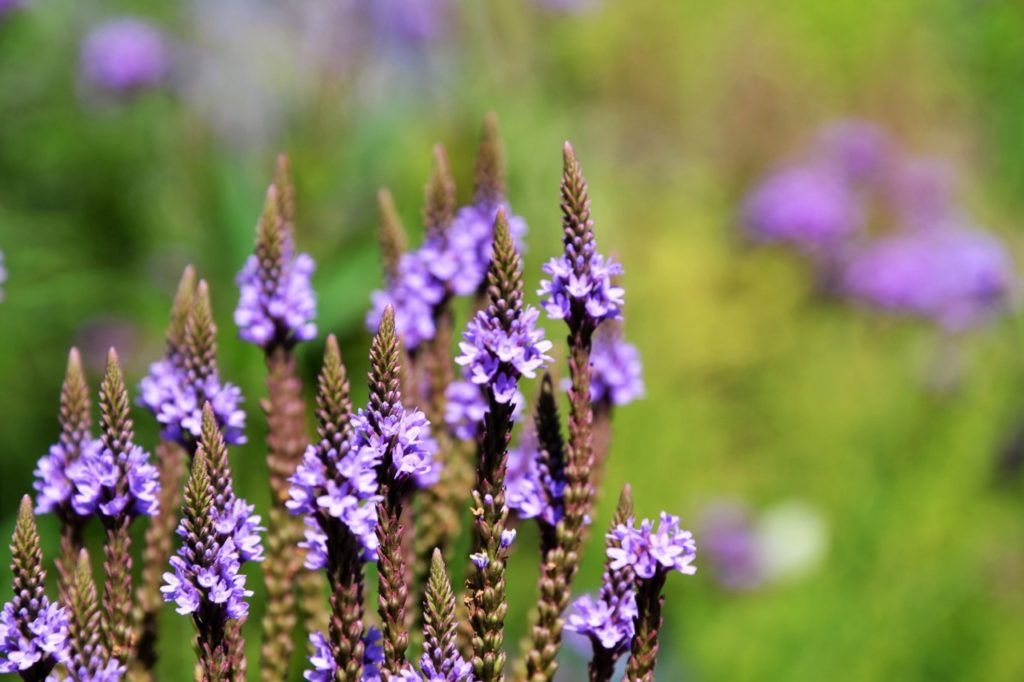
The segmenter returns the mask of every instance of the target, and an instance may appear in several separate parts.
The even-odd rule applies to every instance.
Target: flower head
[[[195,272],[186,267],[173,305],[167,335],[167,350],[163,359],[151,364],[149,373],[140,383],[140,403],[151,412],[162,426],[161,435],[164,439],[178,442],[190,450],[194,449],[201,435],[203,405],[209,403],[228,444],[242,444],[246,441],[244,433],[246,416],[240,405],[243,399],[239,387],[221,380],[216,360],[216,326],[213,320],[208,287],[204,280],[193,286]]]
[[[307,670],[303,673],[304,678],[312,682],[333,682],[336,678],[337,665],[328,640],[321,631],[310,633],[309,639],[312,650],[309,659],[312,668]],[[376,628],[372,627],[367,630],[363,638],[364,649],[363,664],[363,682],[381,682],[379,667],[383,660],[383,651],[380,645],[381,632]]]
[[[11,546],[13,583],[13,597],[0,612],[0,673],[23,673],[24,679],[44,679],[56,664],[67,660],[68,617],[63,607],[49,601],[45,593],[45,572],[42,566],[42,555],[30,498],[26,496],[22,498]]]
[[[692,563],[696,557],[696,545],[691,533],[679,527],[679,517],[661,512],[656,530],[652,521],[645,518],[637,529],[632,523],[621,524],[612,530],[609,537],[617,541],[620,546],[610,546],[607,550],[608,557],[612,560],[609,566],[613,571],[630,565],[638,578],[651,579],[656,572],[666,572],[673,570],[691,576],[697,569]]]
[[[591,383],[591,398],[594,403],[621,406],[643,397],[645,391],[642,373],[642,365],[638,351],[635,346],[624,340],[620,326],[609,321],[599,326],[594,338],[590,359],[592,368]]]
[[[751,236],[758,241],[790,243],[804,250],[813,252],[837,246],[860,229],[864,220],[856,195],[841,173],[832,166],[810,165],[781,169],[763,181],[747,199],[743,209],[743,221]]]
[[[81,67],[83,76],[90,84],[105,90],[121,93],[129,93],[160,84],[169,73],[169,54],[163,35],[153,26],[139,19],[125,17],[109,21],[92,30],[84,41],[81,52]]]
[[[947,330],[958,331],[986,322],[1007,309],[1014,282],[1012,266],[1004,245],[993,236],[983,231],[953,226],[914,231],[880,240],[854,255],[846,266],[843,278],[844,290],[853,298],[885,310],[929,318]]]
[[[635,594],[634,590],[628,590],[623,594],[613,599],[607,600],[589,595],[582,596],[573,603],[573,612],[569,615],[565,627],[572,631],[589,636],[597,640],[604,649],[613,650],[629,642],[633,635],[633,620],[637,613]]]
[[[237,277],[240,295],[234,318],[242,339],[266,349],[276,346],[290,346],[316,337],[316,297],[310,282],[316,264],[308,254],[295,254],[294,239],[294,209],[287,160],[281,157],[275,182],[268,190],[264,210],[259,222],[255,250]]]

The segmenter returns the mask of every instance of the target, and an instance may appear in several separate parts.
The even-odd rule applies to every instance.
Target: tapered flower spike
[[[85,454],[98,448],[100,443],[92,437],[89,391],[78,350],[73,347],[69,353],[64,381],[61,389],[59,419],[61,430],[59,439],[39,461],[35,474],[34,487],[38,493],[36,513],[57,513],[61,523],[61,553],[56,562],[62,598],[73,573],[76,556],[82,544],[82,534],[87,518],[76,513],[72,504],[74,488],[67,471]]]
[[[495,112],[488,112],[484,119],[478,151],[476,159],[474,197],[475,201],[480,204],[497,204],[505,200],[505,158],[503,145],[500,135],[498,118]]]
[[[587,184],[572,146],[567,142],[563,149],[563,175],[561,185],[564,254],[543,266],[552,279],[542,282],[540,293],[544,300],[543,306],[551,319],[564,319],[568,327],[570,391],[569,432],[566,457],[564,503],[565,512],[555,532],[560,544],[545,556],[540,579],[542,599],[536,624],[532,630],[532,646],[526,657],[530,682],[550,682],[555,674],[564,620],[562,615],[568,603],[572,582],[578,569],[580,549],[594,495],[592,477],[593,461],[593,407],[590,394],[591,372],[590,359],[593,334],[598,324],[606,319],[617,319],[621,314],[624,293],[612,280],[623,271],[617,263],[605,260],[596,250]]]
[[[390,190],[382,187],[377,193],[379,217],[379,226],[378,239],[381,258],[387,281],[391,283],[398,275],[399,262],[407,249],[407,236]]]
[[[502,680],[506,655],[502,649],[504,622],[507,606],[505,594],[505,563],[514,532],[506,529],[509,509],[506,503],[506,473],[509,443],[518,382],[521,377],[533,377],[550,359],[545,353],[552,345],[543,338],[543,331],[535,327],[537,310],[524,306],[521,260],[513,242],[504,210],[499,209],[494,226],[493,255],[488,277],[488,308],[477,313],[467,326],[456,362],[466,368],[473,382],[485,388],[488,404],[480,443],[472,508],[475,530],[467,587],[466,601],[473,630],[473,664],[476,677],[483,682]]]
[[[290,160],[286,154],[282,153],[277,156],[274,175],[274,185],[277,191],[277,198],[278,202],[277,211],[285,237],[289,239],[294,238],[295,222],[295,190],[292,177]]]
[[[327,637],[317,631],[309,638],[314,650],[310,660],[313,667],[304,674],[311,680],[363,680],[365,667],[379,661],[369,660],[363,625],[363,562],[376,557],[377,537],[374,531],[377,496],[376,464],[378,455],[371,447],[364,447],[353,439],[351,424],[353,418],[346,373],[335,337],[331,334],[327,341],[317,394],[318,441],[307,449],[302,463],[291,479],[289,510],[294,514],[306,514],[307,531],[305,544],[311,549],[306,564],[308,568],[326,568],[331,587],[331,615]]]
[[[96,586],[93,580],[91,562],[87,551],[83,549],[79,552],[73,577],[68,589],[68,600],[69,616],[68,639],[69,658],[66,664],[70,679],[94,682],[118,682],[126,669],[115,659],[110,659],[101,637],[101,614],[97,598]]]
[[[453,218],[455,209],[455,185],[451,174],[446,151],[442,145],[438,144],[434,148],[434,168],[425,190],[424,222],[427,232],[427,238],[442,235],[449,227]]]
[[[440,549],[435,549],[432,555],[430,573],[426,588],[423,610],[424,616],[424,652],[420,662],[424,678],[430,680],[443,680],[447,682],[469,682],[472,678],[472,664],[463,659],[456,646],[457,624],[455,599]]]
[[[0,673],[19,673],[22,679],[32,682],[42,682],[57,663],[67,661],[68,618],[65,609],[49,601],[45,593],[45,572],[42,565],[43,559],[30,496],[22,498],[10,548],[12,556],[13,596],[0,613]]]
[[[594,654],[588,667],[590,682],[610,682],[614,672],[616,662],[629,648],[634,632],[634,619],[637,614],[633,569],[627,564],[612,569],[612,559],[607,557],[601,590],[596,600],[589,595],[577,599],[574,605],[575,612],[568,618],[566,628],[587,636],[591,641]],[[633,504],[631,488],[628,484],[622,490],[611,525],[612,531],[624,524],[628,524],[633,516]],[[621,548],[622,543],[612,532],[606,538],[606,548],[611,549]]]

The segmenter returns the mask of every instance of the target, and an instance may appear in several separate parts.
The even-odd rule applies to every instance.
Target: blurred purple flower
[[[7,272],[4,265],[4,256],[2,251],[0,251],[0,302],[3,302],[4,297],[3,286],[6,282],[7,278]],[[4,0],[0,0],[0,17],[3,13],[2,4]]]
[[[610,321],[600,325],[594,337],[591,355],[592,374],[591,383],[591,402],[620,406],[627,404],[644,396],[645,390],[642,373],[642,365],[637,348],[624,340],[620,325]]]
[[[837,169],[821,164],[785,168],[769,176],[749,196],[742,210],[743,223],[753,238],[759,241],[790,243],[804,250],[813,252],[835,246],[856,232],[863,224],[863,216],[855,194]]]
[[[414,46],[429,43],[441,37],[444,31],[452,25],[453,17],[451,0],[361,0],[369,10],[371,22],[377,35],[395,42]]]
[[[1012,265],[1004,245],[992,235],[983,231],[956,226],[942,226],[934,229],[913,231],[882,239],[860,251],[847,264],[843,278],[844,289],[852,298],[886,310],[929,318],[950,331],[959,331],[987,322],[1007,308],[1014,283]]]
[[[759,561],[757,536],[753,521],[746,509],[736,503],[720,502],[708,507],[705,511],[700,530],[701,548],[709,563],[712,575],[722,587],[732,590],[748,590],[759,586],[764,579]]]
[[[893,143],[888,132],[873,122],[855,119],[848,119],[834,122],[824,127],[819,136],[819,148],[825,159],[835,164],[847,178],[853,181],[869,183],[881,178],[892,157]]]
[[[169,70],[169,57],[167,45],[161,31],[141,20],[129,17],[122,17],[107,22],[92,30],[84,41],[81,52],[81,67],[83,75],[90,84],[105,90],[121,93],[131,92],[157,85],[165,79]]]
[[[0,21],[1,21],[16,10],[21,8],[24,4],[24,0],[0,0]]]

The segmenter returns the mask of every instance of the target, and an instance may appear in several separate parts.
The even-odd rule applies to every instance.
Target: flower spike
[[[378,192],[379,229],[378,239],[382,262],[387,282],[393,282],[399,273],[399,264],[407,249],[407,237],[391,193],[387,188],[381,188]]]

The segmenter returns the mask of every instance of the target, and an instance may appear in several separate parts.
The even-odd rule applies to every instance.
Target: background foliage
[[[0,309],[0,535],[10,536],[18,496],[31,489],[32,466],[56,435],[57,398],[67,347],[82,346],[95,390],[106,345],[118,345],[134,382],[161,352],[163,328],[176,276],[188,261],[211,283],[220,331],[222,376],[243,386],[250,410],[250,444],[232,453],[241,493],[265,509],[267,498],[258,399],[263,389],[260,353],[235,338],[233,277],[248,253],[275,151],[291,153],[298,186],[299,245],[317,258],[321,332],[337,332],[353,377],[363,376],[368,339],[361,320],[380,278],[375,239],[375,189],[390,185],[414,236],[433,142],[448,146],[462,199],[469,200],[473,150],[484,111],[499,112],[508,149],[510,200],[529,223],[527,274],[536,283],[541,261],[559,250],[558,191],[561,140],[572,139],[590,180],[600,244],[626,263],[628,336],[643,352],[649,397],[617,413],[615,445],[597,527],[607,523],[617,486],[632,481],[641,515],[671,509],[694,528],[707,502],[729,496],[760,510],[795,499],[820,515],[829,537],[823,561],[801,576],[748,592],[724,592],[703,568],[694,578],[670,580],[661,676],[673,680],[1017,680],[1024,676],[1024,520],[1019,467],[1004,464],[1005,445],[1022,419],[1020,342],[1012,320],[950,340],[921,324],[868,315],[816,295],[808,269],[785,253],[750,248],[735,230],[736,206],[752,182],[775,162],[795,152],[824,120],[855,115],[885,124],[909,149],[947,157],[958,168],[972,212],[1018,252],[1024,179],[1024,10],[1018,2],[953,0],[600,1],[585,11],[558,14],[528,0],[457,3],[436,38],[408,45],[382,33],[349,40],[344,24],[321,26],[320,38],[289,29],[322,3],[193,3],[90,2],[37,2],[0,22],[0,243],[10,275]],[[168,86],[124,101],[87,93],[78,76],[78,44],[93,24],[120,13],[147,15],[173,37],[180,57]],[[535,585],[534,537],[519,541],[510,579],[513,623],[522,623]],[[189,623],[166,609],[163,679],[188,668]],[[590,546],[580,584],[595,587],[600,573],[597,546]],[[314,376],[322,348],[314,342],[300,351],[306,377]],[[136,411],[141,442],[156,445],[152,419]],[[47,556],[57,548],[54,519],[43,519]],[[306,56],[308,46],[344,47]],[[262,608],[256,597],[251,645]]]

